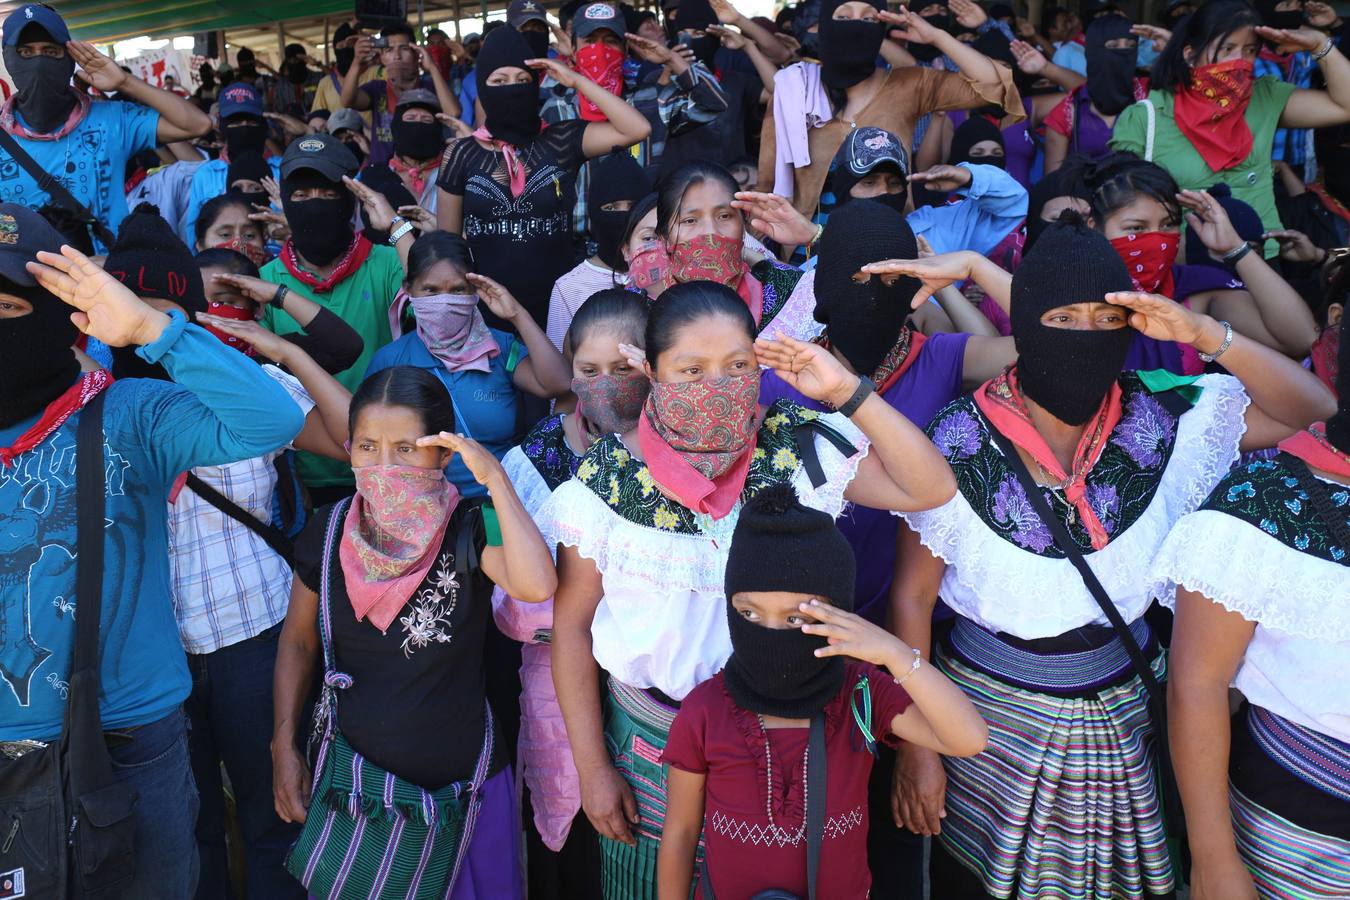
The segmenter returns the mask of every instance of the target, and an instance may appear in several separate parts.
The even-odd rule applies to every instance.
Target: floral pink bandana
[[[378,465],[352,468],[357,490],[346,514],[338,554],[351,604],[357,620],[367,619],[384,633],[422,582],[438,556],[449,520],[460,498],[457,488],[445,479],[443,470],[401,465]]]
[[[736,289],[748,269],[743,257],[743,241],[712,233],[677,242],[670,250],[671,271],[676,281],[710,280]]]
[[[651,388],[651,383],[641,371],[624,376],[616,375],[600,375],[590,378],[579,377],[572,380],[571,389],[578,399],[577,414],[591,434],[625,433],[636,427]]]
[[[757,371],[747,375],[725,377],[703,382],[653,383],[639,423],[639,440],[648,469],[659,485],[690,510],[720,518],[730,512],[739,497],[748,472],[762,416],[759,409],[760,376]]]
[[[441,294],[410,298],[405,291],[400,291],[390,311],[391,331],[396,334],[400,332],[399,323],[405,305],[410,303],[416,318],[416,331],[429,352],[444,364],[448,372],[473,371],[486,373],[491,371],[491,360],[501,352],[478,308],[479,299],[476,294]]]
[[[55,141],[68,135],[85,119],[91,107],[91,97],[71,87],[71,91],[76,94],[77,102],[66,122],[54,132],[44,133],[33,131],[19,121],[15,113],[15,105],[18,95],[11,95],[0,107],[0,128],[17,137],[39,141]]]

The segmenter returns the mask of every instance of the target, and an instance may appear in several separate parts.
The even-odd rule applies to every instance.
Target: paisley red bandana
[[[1237,166],[1251,155],[1254,142],[1253,135],[1244,117],[1254,86],[1254,63],[1249,60],[1238,59],[1195,67],[1192,71],[1190,84],[1174,94],[1174,117],[1180,131],[1192,144],[1211,170],[1217,173]]]

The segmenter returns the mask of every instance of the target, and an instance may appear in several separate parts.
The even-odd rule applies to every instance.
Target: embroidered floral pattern
[[[656,486],[647,466],[634,459],[615,435],[606,435],[595,443],[577,468],[576,475],[594,494],[630,522],[662,531],[694,535],[705,533],[696,516],[686,508],[667,499]],[[795,435],[795,427],[819,418],[819,413],[780,400],[770,407],[761,426],[742,497],[746,500],[768,485],[790,480],[800,464]]]
[[[1225,477],[1201,508],[1221,512],[1258,527],[1285,545],[1318,558],[1350,566],[1349,548],[1339,546],[1331,532],[1309,501],[1308,495],[1278,455],[1275,459],[1258,461],[1236,468]],[[1350,525],[1350,488],[1326,483],[1333,506]]]
[[[1127,529],[1148,507],[1170,459],[1177,435],[1178,419],[1132,373],[1121,376],[1123,415],[1087,480],[1087,500],[1111,538]],[[1000,537],[1027,551],[1053,558],[1064,558],[1030,505],[1020,483],[989,436],[989,425],[968,395],[947,406],[929,426],[928,433],[954,470],[959,489],[979,517]],[[1042,489],[1052,509],[1060,516],[1080,550],[1091,552],[1091,540],[1079,517],[1060,491],[1046,487]]]
[[[451,618],[458,601],[459,583],[454,567],[454,555],[446,551],[439,558],[420,590],[407,602],[405,614],[398,619],[405,633],[401,646],[406,657],[411,657],[412,653],[435,643],[449,643],[452,639]]]
[[[551,492],[574,475],[583,458],[573,452],[566,442],[562,415],[552,415],[543,419],[526,435],[522,445],[523,452],[534,466]]]
[[[771,260],[765,260],[752,267],[751,272],[763,285],[763,301],[759,328],[760,332],[773,322],[774,318],[782,311],[804,273],[800,270]]]

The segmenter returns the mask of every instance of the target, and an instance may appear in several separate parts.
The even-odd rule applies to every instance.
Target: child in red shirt
[[[682,703],[662,758],[668,763],[668,804],[658,862],[660,900],[687,900],[694,880],[704,900],[746,900],[770,888],[808,898],[806,809],[810,793],[808,739],[812,718],[823,715],[826,759],[824,825],[815,896],[837,900],[866,899],[870,888],[867,854],[868,783],[876,741],[908,740],[946,755],[972,755],[984,749],[986,725],[962,692],[896,637],[851,613],[855,563],[851,548],[827,514],[801,506],[789,484],[762,490],[743,510],[734,532],[725,576],[732,654],[723,672],[697,687]],[[700,832],[706,841],[704,872],[693,871]]]

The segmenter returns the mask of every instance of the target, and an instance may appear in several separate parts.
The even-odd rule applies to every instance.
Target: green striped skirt
[[[640,822],[633,829],[636,847],[600,837],[604,900],[657,900],[657,856],[667,804],[666,769],[661,759],[677,709],[663,704],[644,691],[611,678],[604,706],[606,743],[613,763],[634,792]],[[702,866],[703,846],[700,840],[695,871]]]

